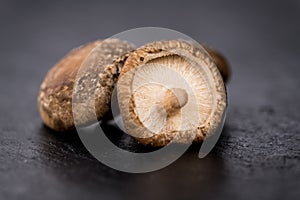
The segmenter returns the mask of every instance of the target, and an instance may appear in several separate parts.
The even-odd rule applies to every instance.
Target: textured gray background
[[[300,92],[300,1],[295,0],[275,1],[196,1],[173,1],[161,3],[157,1],[142,2],[138,1],[103,2],[99,1],[21,1],[7,0],[0,2],[0,121],[0,199],[127,199],[135,197],[149,199],[159,198],[172,199],[192,197],[199,199],[298,199],[300,195]],[[104,38],[128,29],[143,26],[159,26],[177,30],[220,50],[228,57],[233,69],[233,75],[228,87],[230,105],[224,131],[218,143],[209,156],[201,160],[197,158],[198,145],[192,146],[183,157],[168,167],[152,173],[142,174],[127,174],[110,169],[97,161],[86,151],[75,133],[66,135],[55,133],[43,126],[36,108],[36,99],[41,81],[49,68],[60,58],[72,48],[95,39]],[[136,148],[129,138],[121,137],[115,142]]]

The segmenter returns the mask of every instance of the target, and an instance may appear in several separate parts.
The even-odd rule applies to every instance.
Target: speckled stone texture
[[[137,1],[128,5],[120,3],[93,1],[89,3],[76,1],[50,1],[45,2],[17,1],[7,1],[0,2],[0,53],[1,66],[0,72],[0,199],[109,199],[260,199],[299,199],[300,189],[300,66],[300,3],[294,0],[265,2],[259,1],[227,1],[222,4],[214,1],[200,2],[192,1],[178,2],[174,0],[168,3],[152,1],[148,4]],[[178,30],[221,51],[231,63],[233,75],[228,86],[229,108],[224,130],[217,144],[211,153],[202,160],[197,157],[199,146],[194,145],[178,160],[166,168],[152,173],[142,174],[129,174],[116,171],[105,166],[93,158],[85,149],[75,133],[65,134],[58,134],[43,126],[37,110],[36,100],[40,84],[49,68],[73,47],[100,38],[104,38],[127,29],[141,26],[161,26]],[[117,134],[112,140],[120,146],[136,151],[150,150],[137,145],[129,138],[116,131],[115,127],[105,126],[108,131],[113,131]]]

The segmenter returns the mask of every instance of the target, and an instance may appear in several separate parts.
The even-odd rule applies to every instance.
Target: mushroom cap
[[[76,48],[71,51],[48,71],[41,85],[38,97],[38,108],[42,119],[45,124],[52,129],[58,131],[66,131],[74,128],[74,121],[72,109],[73,97],[73,89],[76,89],[75,93],[78,95],[80,89],[84,91],[76,100],[90,100],[91,94],[95,94],[93,101],[95,106],[93,109],[93,113],[96,108],[96,115],[99,120],[107,113],[114,84],[117,80],[117,77],[123,65],[124,61],[127,57],[126,54],[134,48],[128,43],[117,39],[107,39],[102,41],[98,40]],[[77,112],[82,112],[82,118],[76,120],[78,125],[82,125],[92,120],[94,116],[90,112],[77,110]],[[76,88],[73,87],[76,82]],[[85,89],[90,86],[89,90]]]
[[[219,70],[222,76],[225,83],[227,83],[230,78],[231,71],[229,65],[228,61],[221,53],[214,49],[210,48],[206,46],[203,46],[205,49],[209,54],[212,58],[214,62]]]
[[[226,91],[222,77],[214,62],[204,49],[186,41],[176,40],[170,41],[161,41],[151,43],[139,48],[130,54],[123,67],[117,84],[119,105],[121,114],[126,131],[141,143],[146,145],[159,146],[167,145],[170,141],[178,143],[186,143],[194,141],[202,141],[204,137],[212,135],[221,124],[227,104]]]

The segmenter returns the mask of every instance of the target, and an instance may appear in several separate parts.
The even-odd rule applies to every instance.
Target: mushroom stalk
[[[158,103],[163,106],[163,107],[168,115],[169,115],[175,112],[181,108],[184,107],[188,100],[188,96],[187,92],[183,89],[179,88],[171,88],[173,89],[168,89],[164,90],[158,94],[157,99],[157,103]]]

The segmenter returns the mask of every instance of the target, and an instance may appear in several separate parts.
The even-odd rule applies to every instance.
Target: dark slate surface
[[[178,2],[174,0],[168,3],[133,1],[135,2],[65,1],[27,1],[1,0],[0,5],[0,59],[1,63],[0,76],[0,199],[129,199],[133,198],[156,199],[174,199],[186,197],[213,199],[298,199],[300,194],[300,93],[300,3],[296,0],[262,2],[258,1],[212,1],[193,3],[188,1]],[[192,146],[183,157],[168,167],[152,173],[142,174],[129,174],[116,171],[105,166],[97,161],[85,150],[76,133],[66,135],[55,133],[43,126],[36,108],[36,99],[40,83],[49,68],[70,49],[86,42],[99,38],[104,38],[128,29],[143,26],[159,26],[175,29],[221,50],[231,62],[233,74],[228,90],[230,104],[225,128],[217,145],[207,157],[201,160],[197,158],[198,145]]]

